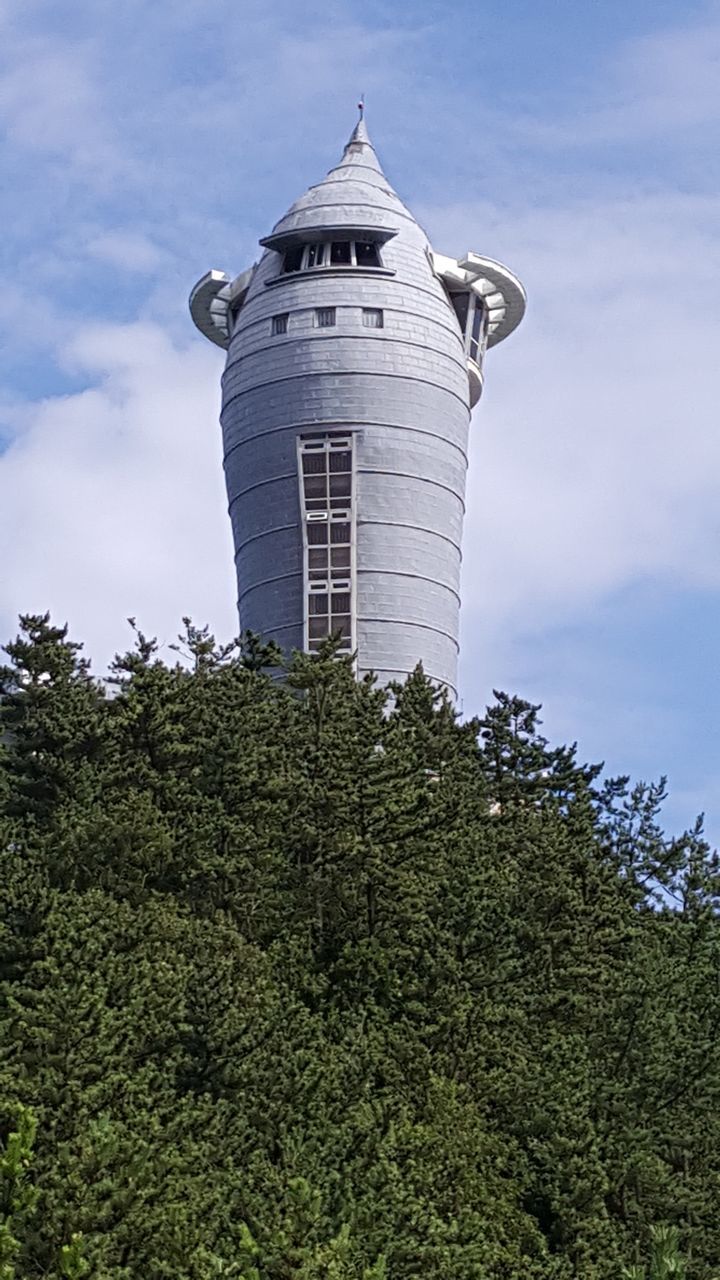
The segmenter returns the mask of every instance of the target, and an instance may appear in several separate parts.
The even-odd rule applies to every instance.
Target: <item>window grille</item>
[[[287,333],[289,316],[288,313],[272,316],[271,332],[273,337],[274,336],[282,335]]]
[[[327,434],[320,438],[316,435],[298,438],[299,485],[303,516],[305,587],[305,645],[311,652],[317,650],[329,634],[340,635],[340,652],[349,653],[354,649],[354,545],[353,438],[337,434]]]
[[[336,322],[336,310],[333,306],[329,308],[318,308],[316,311],[316,323],[318,327],[333,327]]]
[[[383,328],[383,310],[372,308],[363,308],[362,315],[362,320],[364,327],[373,328]]]

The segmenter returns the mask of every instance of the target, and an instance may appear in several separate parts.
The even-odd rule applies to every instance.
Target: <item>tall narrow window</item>
[[[468,291],[460,293],[450,294],[450,299],[453,305],[464,336],[465,349],[469,358],[478,364],[482,363],[487,337],[486,309],[482,299]]]
[[[272,317],[271,330],[272,336],[282,335],[287,333],[288,325],[288,313],[283,313]]]
[[[312,244],[308,246],[306,266],[310,268],[321,266],[323,264],[325,252],[325,244]]]
[[[305,647],[311,651],[316,651],[329,634],[340,636],[340,652],[351,652],[354,647],[354,569],[353,439],[347,436],[325,434],[298,438],[300,496],[302,504],[305,581]]]
[[[469,292],[450,293],[450,298],[458,320],[464,338],[466,334],[468,320],[468,312],[470,297]]]
[[[383,327],[383,311],[375,308],[363,308],[362,315],[362,320],[365,327],[378,329]]]
[[[318,308],[316,311],[316,323],[318,327],[331,327],[335,326],[336,320],[336,310],[333,306],[329,308]]]
[[[474,302],[474,307],[468,340],[468,353],[471,359],[477,363],[481,364],[484,351],[486,326],[485,321],[485,308],[483,302],[477,297]]]

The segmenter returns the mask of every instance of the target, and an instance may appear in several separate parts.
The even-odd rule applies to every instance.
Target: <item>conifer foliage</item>
[[[663,786],[635,787],[578,762],[574,748],[552,748],[541,735],[538,708],[501,693],[482,721],[462,724],[420,671],[388,695],[353,676],[351,661],[332,652],[298,656],[278,681],[279,652],[252,636],[225,648],[187,620],[177,660],[161,661],[156,644],[136,629],[134,648],[116,660],[108,686],[93,679],[79,647],[46,617],[26,617],[0,671],[0,1275],[13,1279],[182,1280],[619,1280],[625,1274],[712,1279],[720,1256],[720,948],[717,863],[697,829],[670,841],[658,825]]]

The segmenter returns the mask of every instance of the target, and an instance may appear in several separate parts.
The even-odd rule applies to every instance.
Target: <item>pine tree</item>
[[[44,617],[24,619],[2,674],[0,790],[0,1123],[11,1133],[18,1106],[30,1107],[39,1121],[27,1210],[7,1223],[3,1261],[25,1279],[69,1277],[271,1280],[451,1280],[613,1280],[645,1256],[661,1222],[690,1280],[711,1280],[720,1249],[716,1201],[720,1120],[719,868],[698,827],[674,840],[663,835],[659,814],[664,785],[633,786],[578,761],[575,747],[554,747],[542,736],[537,707],[501,693],[482,720],[463,723],[421,670],[387,693],[362,680],[330,641],[318,655],[298,654],[278,682],[275,649],[252,636],[225,646],[188,620],[170,663],[137,627],[133,648],[116,660],[108,695],[65,633]]]

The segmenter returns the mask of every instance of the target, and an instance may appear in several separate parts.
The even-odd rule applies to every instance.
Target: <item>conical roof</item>
[[[339,169],[350,165],[372,169],[382,177],[385,184],[387,183],[372,143],[363,117],[357,123],[344,149],[342,158],[338,166],[331,170],[328,177]]]
[[[300,233],[314,234],[335,229],[377,229],[395,235],[402,227],[417,227],[414,218],[388,183],[370,139],[365,121],[361,118],[356,125],[345,147],[340,162],[318,183],[312,186],[297,200],[275,226],[272,233],[260,243],[273,246]]]

